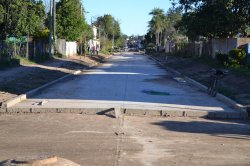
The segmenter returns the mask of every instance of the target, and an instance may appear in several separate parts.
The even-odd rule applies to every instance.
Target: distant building
[[[90,39],[88,42],[88,48],[89,52],[93,52],[92,53],[100,50],[100,40],[97,34],[97,27],[93,25],[92,27],[93,35],[93,39]]]

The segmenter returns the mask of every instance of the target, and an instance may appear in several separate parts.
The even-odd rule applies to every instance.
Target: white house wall
[[[73,56],[77,54],[77,43],[75,42],[66,42],[66,56],[68,57],[69,56]]]

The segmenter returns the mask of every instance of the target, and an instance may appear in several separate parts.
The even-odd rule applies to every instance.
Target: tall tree
[[[178,22],[182,19],[182,12],[181,8],[177,7],[176,9],[174,6],[171,9],[170,7],[166,14],[166,18],[165,27],[164,36],[165,40],[169,40],[172,41],[176,40],[176,37],[181,34],[181,32],[177,30],[176,25],[177,27]]]
[[[194,38],[198,36],[204,36],[210,38],[220,37],[224,38],[227,37],[231,37],[240,33],[244,36],[248,35],[247,34],[247,28],[250,24],[250,0],[179,0],[180,5],[186,10],[183,16],[183,20],[180,23],[180,27],[185,28],[189,37]]]
[[[94,24],[101,29],[102,29],[103,36],[105,34],[106,34],[109,40],[110,38],[110,41],[113,37],[113,35],[115,39],[119,38],[121,35],[120,25],[118,21],[114,19],[115,18],[111,15],[107,14],[103,16],[97,18],[97,20]]]
[[[28,34],[28,33],[32,35],[36,30],[42,27],[43,22],[45,14],[44,7],[42,1],[28,0],[11,0],[13,1],[5,0],[0,0],[0,12],[4,14],[0,18],[0,30],[1,28],[0,37],[1,39],[5,39],[8,36],[23,36]]]
[[[98,17],[96,21],[95,20],[94,25],[98,27],[100,35],[104,37],[102,43],[102,48],[107,49],[111,49],[113,45],[114,46],[121,46],[124,41],[122,36],[119,22],[111,15],[107,14],[106,15]]]
[[[161,47],[162,40],[161,42],[162,38],[163,31],[165,28],[166,21],[165,17],[164,12],[162,9],[158,8],[155,8],[148,14],[152,15],[152,19],[149,22],[149,31],[152,31],[155,35],[156,39],[156,43],[157,49],[157,51],[160,45]]]
[[[81,38],[84,31],[85,25],[85,19],[84,19],[82,6],[80,0],[60,0],[57,5],[57,36],[60,38],[64,38],[67,40],[77,40]]]

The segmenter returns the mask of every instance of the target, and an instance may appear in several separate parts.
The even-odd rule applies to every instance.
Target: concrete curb
[[[110,107],[106,107],[100,108],[102,107],[94,108],[55,108],[57,107],[51,108],[44,108],[46,107],[40,108],[18,108],[12,107],[0,110],[0,113],[10,114],[23,113],[27,114],[28,113],[35,113],[39,114],[48,113],[64,113],[90,115],[105,115],[109,116],[112,115],[112,117],[119,118],[123,116],[123,115],[128,116],[150,117],[184,117],[199,118],[220,119],[246,119],[247,117],[247,113],[243,111],[226,112],[216,111],[198,111],[184,110],[186,109],[180,110],[170,110],[172,109],[163,110],[159,109],[159,110],[152,109],[132,108],[126,108],[114,106],[115,107],[111,106]]]
[[[72,77],[72,76],[80,74],[82,71],[80,70],[78,70],[74,72],[66,75],[62,77],[50,82],[43,85],[30,91],[25,94],[22,94],[14,98],[10,99],[7,101],[3,102],[1,107],[0,108],[1,109],[3,109],[0,112],[5,112],[6,108],[8,108],[15,105],[16,104],[27,99],[29,97],[31,97],[38,93],[40,91],[61,81],[68,78]],[[86,68],[86,69],[90,69],[99,65],[101,64],[99,63],[93,63],[95,64],[91,66]],[[113,56],[111,55],[108,56],[103,59],[108,59]],[[2,111],[3,110],[5,111]]]
[[[42,90],[59,82],[67,78],[69,78],[82,72],[79,70],[78,70],[74,72],[66,75],[62,77],[50,82],[43,85],[39,87],[27,92],[26,94],[22,94],[3,103],[2,102],[2,107],[3,109],[8,108],[15,105],[16,104],[27,99],[29,97],[31,97],[36,94]]]
[[[66,75],[53,81],[52,81],[41,86],[26,93],[26,97],[29,98],[27,97],[31,97],[38,93],[40,91],[59,82],[67,78],[69,78],[75,75],[77,75],[81,73],[81,72],[82,71],[78,70],[74,72]]]
[[[8,100],[2,103],[2,109],[5,109],[10,107],[24,100],[26,100],[26,94],[23,94],[18,96]]]
[[[219,93],[216,95],[216,99],[217,99],[228,105],[233,108],[238,110],[246,112],[246,107],[225,96]],[[187,81],[201,90],[206,92],[208,88],[208,87],[190,78],[186,76],[184,76],[184,79],[187,80]],[[169,67],[166,67],[163,63],[149,55],[145,54],[146,55],[156,62],[157,63],[166,69],[173,73],[177,75],[182,75],[181,73]]]
[[[217,99],[225,103],[231,107],[235,109],[243,110],[247,108],[246,107],[242,105],[227,97],[219,93],[216,96]],[[205,91],[207,91],[207,87],[204,85],[203,85],[200,83],[194,80],[189,78],[190,77],[185,77],[186,80],[197,87],[203,91],[207,92]]]

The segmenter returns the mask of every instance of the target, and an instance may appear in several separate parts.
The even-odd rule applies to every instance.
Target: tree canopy
[[[80,0],[60,0],[57,4],[57,35],[59,38],[63,38],[67,40],[77,40],[82,37],[84,30],[87,27],[84,16],[83,15],[83,11]]]
[[[149,22],[149,31],[150,31],[155,34],[156,40],[156,46],[160,46],[161,45],[161,41],[163,30],[165,29],[166,23],[166,18],[164,14],[164,10],[163,10],[159,8],[155,8],[148,14],[152,15],[152,19]]]
[[[167,41],[168,40],[172,41],[176,40],[176,37],[181,34],[180,33],[176,28],[177,23],[182,19],[182,12],[181,8],[177,7],[178,8],[172,7],[165,14],[163,9],[158,8],[154,8],[149,14],[152,15],[152,19],[149,22],[149,26],[148,24],[149,30],[145,37],[145,44],[153,43],[152,42],[152,40],[155,40],[154,44],[158,47],[162,45],[163,41]]]
[[[5,0],[0,0],[0,30],[1,28],[0,37],[2,39],[4,39],[8,36],[23,36],[28,34],[32,34],[37,30],[41,28],[42,28],[45,15],[44,7],[42,1],[28,0],[11,0],[13,1]]]
[[[196,38],[198,36],[204,36],[210,38],[214,38],[218,37],[222,38],[235,36],[240,33],[243,37],[247,35],[247,29],[250,24],[250,0],[179,0],[180,5],[185,11],[182,21],[179,23],[179,27],[185,29],[188,36],[192,38]]]
[[[108,50],[112,48],[112,46],[118,47],[122,47],[124,44],[125,40],[126,40],[124,35],[121,33],[120,24],[113,16],[109,14],[106,14],[103,16],[98,17],[96,21],[92,24],[95,25],[97,27],[101,36],[102,44],[102,48]],[[114,38],[114,43],[112,43],[112,42]]]
[[[122,36],[121,35],[120,25],[118,21],[114,19],[115,18],[111,15],[107,14],[106,15],[98,17],[96,21],[94,23],[98,28],[99,26],[100,32],[101,30],[102,35],[107,35],[108,39],[110,39],[110,41],[113,37],[114,34],[114,39],[117,39]]]

